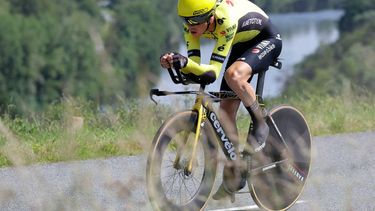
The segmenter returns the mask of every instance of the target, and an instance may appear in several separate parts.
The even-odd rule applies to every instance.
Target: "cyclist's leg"
[[[238,149],[238,135],[236,123],[236,118],[237,112],[241,102],[240,100],[225,100],[220,102],[220,116],[222,117],[223,121],[224,127],[229,136],[230,140],[235,144],[236,149]],[[227,70],[231,65],[237,61],[237,59],[249,48],[244,45],[237,45],[233,46],[233,47],[230,55],[225,69]],[[220,90],[223,91],[233,91],[228,85],[227,81],[223,78],[221,83]],[[251,43],[247,44],[248,45],[252,45]],[[250,77],[249,81],[252,79]]]
[[[223,181],[218,190],[213,196],[213,199],[218,200],[227,196],[231,196],[232,200],[234,200],[234,192],[244,187],[246,183],[246,179],[242,178],[240,169],[238,162],[234,162],[226,161],[224,165],[223,176]],[[236,123],[236,118],[237,112],[241,102],[240,100],[225,100],[220,102],[220,116],[224,127],[226,131],[227,135],[234,145],[238,153],[239,146],[238,133]],[[234,48],[231,55],[228,60],[228,64],[227,67],[235,61],[238,57],[236,55],[241,55],[243,51],[239,51]],[[222,81],[220,91],[232,91],[225,80],[224,78]],[[240,52],[240,54],[237,53]]]
[[[251,144],[254,151],[258,151],[262,150],[265,146],[265,142],[269,132],[269,129],[263,116],[262,111],[256,99],[255,91],[252,86],[248,83],[248,79],[252,76],[253,70],[250,65],[243,61],[237,61],[232,65],[230,66],[225,75],[225,79],[230,87],[234,90],[242,101],[245,107],[249,113],[253,122],[254,130],[249,132],[249,136],[248,140]],[[255,135],[254,139],[251,135]]]
[[[238,132],[236,122],[236,118],[237,112],[241,102],[240,100],[224,100],[220,102],[219,116],[228,137],[234,145],[236,149],[237,151],[238,149],[239,143],[238,136]]]
[[[243,188],[246,184],[246,178],[242,179],[241,175],[241,171],[239,171],[240,167],[240,162],[232,162],[226,160],[224,164],[223,177],[223,182],[216,193],[213,195],[213,199],[218,200],[227,196],[231,196],[233,202],[234,198],[233,192]],[[236,125],[236,116],[239,106],[241,102],[240,100],[225,100],[220,103],[220,118],[222,122],[228,137],[232,142],[235,145],[236,153],[239,154],[239,146],[238,131]]]
[[[253,74],[258,73],[267,69],[271,63],[273,61],[278,57],[281,51],[282,44],[280,39],[271,37],[267,39],[259,41],[255,46],[246,50],[226,71],[225,78],[230,88],[236,92],[244,104],[250,115],[253,121],[253,131],[249,131],[249,136],[248,141],[254,147],[252,147],[255,152],[262,150],[265,146],[265,144],[269,131],[268,125],[263,117],[263,113],[256,99],[255,91],[248,82],[249,77]]]

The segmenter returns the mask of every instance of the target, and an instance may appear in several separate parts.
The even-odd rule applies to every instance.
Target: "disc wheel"
[[[281,140],[278,135],[276,128],[272,126],[270,119],[267,121],[270,127],[270,133],[268,138],[266,147],[264,151],[267,158],[260,173],[253,175],[248,183],[251,194],[256,204],[260,207],[267,210],[285,210],[289,208],[296,202],[303,190],[310,170],[311,156],[311,137],[309,129],[305,119],[301,112],[290,106],[280,106],[273,109],[270,114],[278,128],[285,141],[285,145]],[[274,162],[280,162],[276,165],[266,165]]]

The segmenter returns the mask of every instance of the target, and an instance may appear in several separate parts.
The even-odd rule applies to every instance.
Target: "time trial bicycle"
[[[277,106],[268,112],[262,98],[265,75],[268,68],[258,74],[256,90],[257,99],[264,110],[266,121],[270,128],[270,131],[262,161],[255,160],[255,157],[245,151],[241,152],[235,148],[222,125],[220,118],[214,108],[213,103],[229,99],[239,99],[233,92],[205,92],[205,84],[198,81],[193,82],[178,70],[168,69],[172,81],[177,84],[200,83],[199,91],[181,91],[173,92],[154,89],[150,90],[150,96],[153,101],[153,96],[184,95],[188,94],[196,96],[194,105],[191,110],[181,111],[170,116],[162,125],[154,137],[147,161],[147,190],[152,207],[156,210],[200,210],[205,207],[212,191],[215,179],[218,163],[219,147],[224,152],[226,159],[232,162],[240,162],[246,165],[246,174],[249,191],[256,204],[261,208],[267,210],[285,210],[289,208],[296,202],[303,190],[310,170],[311,156],[311,137],[308,125],[302,113],[292,106],[284,105]],[[281,69],[282,63],[277,59],[271,66]],[[257,166],[252,165],[257,162]]]

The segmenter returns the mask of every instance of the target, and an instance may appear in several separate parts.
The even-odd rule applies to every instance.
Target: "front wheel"
[[[204,207],[211,192],[215,177],[217,164],[217,149],[211,126],[208,121],[204,123],[196,151],[196,155],[193,159],[193,164],[192,171],[189,171],[188,166],[192,153],[193,144],[195,137],[196,126],[198,115],[196,111],[186,111],[177,114],[168,119],[159,130],[154,139],[152,145],[148,158],[147,167],[147,189],[150,201],[154,209],[159,210],[198,210]]]
[[[249,182],[249,187],[252,196],[257,205],[267,210],[285,210],[289,208],[296,202],[303,190],[310,170],[311,156],[311,135],[306,121],[301,112],[290,106],[279,106],[270,111],[270,115],[274,121],[276,128],[270,119],[267,120],[270,127],[270,132],[264,152],[269,160],[269,166],[265,165],[260,173],[252,176]],[[280,139],[277,130],[278,129],[284,139],[285,143]]]

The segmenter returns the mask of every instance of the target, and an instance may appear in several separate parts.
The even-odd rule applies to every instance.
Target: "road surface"
[[[128,157],[120,157],[102,160],[93,160],[51,164],[47,165],[36,165],[18,168],[6,168],[0,169],[0,210],[117,210],[151,210],[146,192],[145,181],[145,168],[146,160],[145,155]],[[313,138],[313,162],[310,177],[303,193],[297,204],[289,210],[375,210],[375,132],[366,132],[364,133],[346,134]],[[242,194],[237,196],[237,201],[233,204],[227,201],[209,201],[205,210],[258,210],[249,194]]]

